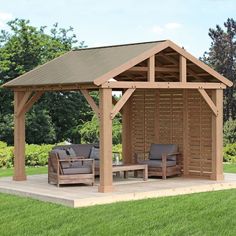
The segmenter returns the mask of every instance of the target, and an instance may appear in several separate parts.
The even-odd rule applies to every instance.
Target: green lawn
[[[235,222],[236,216],[236,190],[223,191],[204,193],[153,199],[118,203],[107,205],[74,209],[54,204],[41,202],[36,200],[4,194],[0,194],[0,236],[11,235],[93,235],[194,235],[236,235],[236,226]],[[27,173],[32,174],[47,173],[47,167],[39,168],[27,168]],[[236,173],[236,165],[225,164],[224,168],[227,172],[231,171]],[[12,175],[12,169],[4,170],[0,168],[0,176],[7,176]]]
[[[48,172],[48,168],[46,167],[30,167],[26,168],[27,175],[42,174],[46,174]],[[6,169],[1,169],[0,167],[0,177],[7,176],[12,176],[13,174],[13,170],[12,168]]]
[[[47,171],[47,167],[28,167],[27,169],[26,167],[27,175],[42,174],[46,174],[48,170]],[[236,164],[224,164],[224,172],[229,173],[236,173]],[[12,176],[13,174],[13,169],[11,168],[7,169],[0,169],[0,177],[7,176]]]
[[[236,164],[224,164],[224,172],[227,173],[236,173]]]
[[[235,222],[236,216],[236,190],[222,191],[179,196],[127,202],[98,206],[74,209],[54,204],[46,203],[31,199],[3,194],[0,194],[0,236],[25,235],[58,235],[133,235],[193,235],[236,235],[236,226]]]

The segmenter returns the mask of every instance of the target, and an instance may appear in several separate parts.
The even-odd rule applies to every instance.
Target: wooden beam
[[[23,86],[9,87],[11,86],[5,87],[16,91],[24,91],[22,92],[29,91],[33,91],[31,92],[40,91],[45,91],[43,92],[50,91],[77,91],[83,89],[94,90],[98,90],[99,88],[99,87],[91,83],[87,84],[64,84],[46,85],[28,86]]]
[[[151,56],[149,55],[153,55],[163,50],[169,46],[169,42],[167,41],[163,41],[165,42],[160,43],[148,50],[147,50],[136,57],[132,58],[131,59],[120,66],[108,72],[94,80],[94,84],[96,85],[100,85],[106,82],[111,78],[113,78],[118,75],[132,67],[145,60]]]
[[[19,111],[19,107],[21,103],[21,100],[26,96],[24,92],[14,92],[14,171],[13,180],[18,181],[22,181],[26,180],[25,163],[25,113],[23,110],[20,114]]]
[[[225,89],[226,87],[227,86],[222,83],[215,83],[195,82],[189,82],[185,83],[179,82],[129,82],[114,82],[110,81],[112,82],[107,82],[102,85],[102,88],[121,88],[119,89],[126,88],[141,88],[152,89],[156,88],[163,89],[168,89],[172,88],[179,89]]]
[[[25,92],[23,97],[19,102],[17,110],[17,112],[16,116],[20,116],[19,115],[22,111],[23,110],[25,105],[29,98],[32,94],[32,92]]]
[[[170,47],[177,52],[185,57],[190,61],[192,62],[211,75],[226,85],[230,87],[234,84],[233,83],[217,72],[204,63],[193,56],[184,49],[180,47],[174,43],[172,41],[168,40],[169,44]]]
[[[209,96],[204,89],[198,89],[198,90],[208,105],[215,115],[216,116],[218,115],[218,111],[216,106]]]
[[[165,73],[172,72],[179,72],[179,68],[175,67],[174,68],[168,67],[155,67],[155,71],[158,72],[167,72]],[[144,66],[135,66],[127,70],[127,72],[148,72],[148,67]]]
[[[100,184],[98,188],[99,193],[100,192],[109,192],[113,191],[113,187],[112,184],[113,180],[112,167],[112,120],[110,116],[110,114],[112,107],[112,89],[100,89],[99,94],[100,92],[100,115],[101,113],[100,122]]]
[[[116,115],[127,101],[128,100],[135,90],[134,88],[131,88],[127,90],[117,103],[114,107],[111,112],[111,120],[112,118],[113,120]]]
[[[148,69],[147,80],[150,82],[155,82],[155,55],[151,56],[148,60]]]
[[[176,65],[180,64],[178,62],[175,58],[167,56],[162,52],[157,55],[159,55],[166,59],[167,60],[168,60],[175,65]],[[202,79],[197,75],[198,74],[191,69],[189,67],[186,72],[187,73],[188,73],[193,76],[193,77],[197,79]]]
[[[91,107],[93,111],[94,111],[98,118],[100,117],[100,112],[98,107],[93,99],[90,95],[88,91],[89,90],[85,90],[83,89],[79,91],[81,91],[81,92],[84,96],[87,101]]]
[[[41,92],[35,92],[35,93],[27,102],[24,106],[25,113],[26,112],[28,112],[35,102],[36,103],[38,101],[44,92],[40,91]]]
[[[181,55],[179,57],[179,78],[180,82],[186,83],[187,81],[187,69],[186,62],[186,58]]]
[[[216,105],[218,112],[218,116],[212,115],[212,174],[211,179],[216,180],[222,180],[224,179],[223,170],[223,91],[221,90],[213,90],[212,93],[212,98],[214,102]]]

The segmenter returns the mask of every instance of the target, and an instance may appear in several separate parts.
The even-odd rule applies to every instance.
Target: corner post
[[[222,180],[224,179],[223,170],[223,90],[221,89],[217,89],[212,91],[212,99],[216,106],[217,110],[217,115],[213,114],[212,115],[212,174],[211,179],[216,180]]]
[[[23,92],[18,92],[14,91],[14,173],[13,180],[18,181],[22,181],[26,180],[25,163],[25,112],[24,110],[17,116],[19,106],[20,102],[23,98],[25,93]]]
[[[106,89],[100,89],[99,91],[100,97],[99,101],[100,117],[100,184],[98,188],[98,191],[103,193],[108,192],[112,192],[113,190],[112,181],[113,183],[112,164],[112,120],[111,116],[112,104],[112,89],[108,88],[104,88]]]
[[[129,99],[123,107],[122,110],[123,111],[122,114],[122,153],[124,164],[130,164],[134,162],[132,154],[132,150],[131,131],[131,115],[132,117],[131,110],[131,98],[129,98]]]

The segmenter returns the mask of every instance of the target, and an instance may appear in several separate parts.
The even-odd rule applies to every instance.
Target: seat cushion
[[[162,161],[160,160],[139,160],[138,163],[141,164],[147,164],[149,168],[150,167],[153,168],[157,167],[161,168],[162,166]],[[176,165],[176,161],[171,160],[167,160],[167,167],[177,166]]]
[[[90,155],[90,158],[95,160],[99,160],[99,152],[100,152],[99,148],[92,147]]]
[[[70,168],[66,168],[64,169],[63,167],[63,173],[66,175],[81,174],[91,174],[92,172],[92,171],[91,167],[87,166],[83,166],[85,167]]]
[[[162,154],[164,153],[168,154],[172,153],[176,153],[178,150],[178,146],[175,144],[151,144],[150,148],[149,159],[152,160],[161,160],[162,158]],[[176,161],[176,156],[170,156],[169,155],[168,160]]]

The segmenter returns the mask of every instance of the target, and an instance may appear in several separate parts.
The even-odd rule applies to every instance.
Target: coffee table
[[[143,180],[146,181],[147,181],[148,177],[148,166],[145,164],[124,164],[120,165],[113,165],[112,168],[112,172],[119,172],[123,171],[124,173],[124,178],[128,178],[128,172],[131,171],[137,171],[142,170],[143,172]]]

